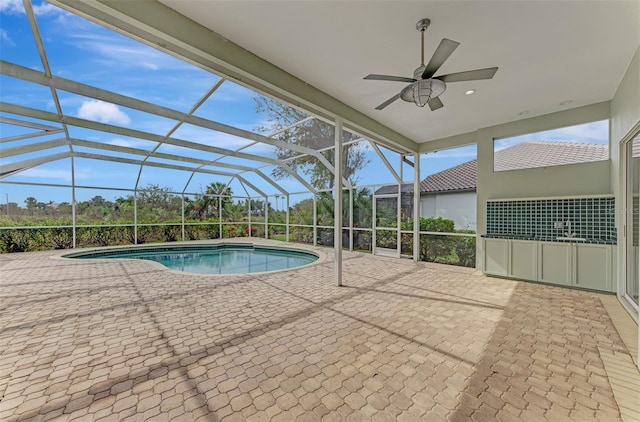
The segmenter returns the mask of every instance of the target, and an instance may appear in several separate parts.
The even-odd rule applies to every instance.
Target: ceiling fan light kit
[[[383,109],[398,99],[408,102],[412,102],[418,106],[423,107],[428,104],[432,111],[443,107],[443,103],[438,97],[445,92],[448,82],[456,82],[480,80],[493,78],[498,69],[497,67],[473,70],[434,77],[434,75],[453,52],[458,47],[460,43],[444,38],[440,43],[427,65],[424,64],[424,33],[430,24],[430,20],[425,18],[418,21],[416,27],[421,34],[421,65],[414,71],[413,78],[372,74],[368,75],[363,79],[403,82],[410,83],[397,94],[378,106],[377,110]]]
[[[418,107],[423,107],[433,98],[435,98],[442,94],[446,89],[446,84],[440,80],[434,79],[429,79],[427,80],[419,80],[409,85],[402,90],[400,96],[402,100],[409,102],[414,102]]]

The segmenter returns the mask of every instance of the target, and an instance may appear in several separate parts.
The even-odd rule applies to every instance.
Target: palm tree
[[[220,182],[211,182],[206,188],[205,192],[205,196],[206,206],[207,209],[212,206],[216,212],[221,208],[224,208],[225,204],[231,202],[232,191],[230,187]]]

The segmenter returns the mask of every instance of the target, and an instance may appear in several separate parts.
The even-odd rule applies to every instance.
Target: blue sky
[[[34,10],[53,75],[87,84],[180,111],[186,112],[219,80],[217,76],[48,4],[34,1]],[[228,178],[185,172],[146,167],[141,172],[138,165],[115,163],[84,158],[75,158],[75,184],[107,187],[132,188],[138,178],[140,187],[153,183],[179,191],[198,192],[210,182],[218,180],[226,182]],[[62,111],[67,115],[165,136],[177,122],[172,120],[58,90]],[[43,66],[20,0],[0,0],[0,55],[2,59],[28,68],[43,71]],[[255,92],[227,81],[195,111],[195,115],[251,131],[266,121],[267,116],[256,113],[254,102]],[[0,75],[2,101],[56,113],[50,89]],[[573,140],[607,143],[606,121],[539,134],[528,135],[514,139],[496,141],[497,149],[528,139]],[[0,183],[0,202],[11,201],[23,206],[25,197],[34,196],[40,201],[71,202],[71,192],[67,188],[20,186]],[[70,159],[64,159],[39,166],[4,179],[10,181],[65,185],[71,182]],[[176,138],[233,149],[249,145],[247,140],[185,124],[170,135]],[[474,145],[421,156],[422,177],[475,158],[476,149]],[[80,139],[149,150],[156,146],[155,142],[69,126],[69,136]],[[391,183],[393,178],[372,149],[362,142],[363,149],[372,162],[358,174],[360,184]],[[220,156],[163,144],[157,152],[215,160]],[[86,200],[98,194],[110,199],[129,193],[109,190],[77,189],[77,200]],[[60,138],[63,133],[2,144],[2,149]],[[0,122],[1,137],[7,137],[27,133],[32,130]],[[274,157],[273,147],[258,143],[244,151]],[[67,147],[61,146],[50,150],[19,156],[20,160],[67,151]],[[305,190],[296,180],[287,179],[280,182],[286,190],[294,192]],[[221,158],[220,162],[255,167],[255,162],[234,158]],[[382,149],[397,172],[401,169],[398,154]],[[258,177],[246,177],[268,193],[275,193],[272,187]],[[141,159],[131,154],[100,152],[125,158]],[[230,185],[236,194],[245,194],[237,181]],[[412,178],[412,169],[404,165],[405,180]],[[76,147],[75,151],[96,153],[94,149]],[[267,167],[261,170],[268,176],[273,167]],[[15,161],[15,156],[2,161],[8,163]],[[25,118],[2,114],[5,118]]]

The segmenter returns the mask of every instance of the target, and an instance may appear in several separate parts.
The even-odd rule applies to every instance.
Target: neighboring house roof
[[[431,175],[422,180],[420,184],[421,193],[439,193],[455,191],[457,192],[472,191],[476,191],[477,160],[472,160]]]
[[[376,190],[375,193],[376,195],[395,194],[397,193],[397,185],[391,185],[387,186],[384,186]],[[401,185],[401,193],[409,193],[413,192],[413,185],[414,184],[410,183],[409,184],[405,183],[406,184]]]
[[[552,166],[595,161],[607,160],[609,156],[607,145],[556,141],[527,141],[519,144],[496,151],[494,158],[494,169],[499,171]],[[428,176],[420,184],[421,194],[449,193],[454,192],[472,192],[476,190],[477,160],[472,160]],[[377,190],[376,195],[397,193],[397,185],[383,187]],[[413,192],[413,184],[402,184],[401,192],[406,193]]]
[[[494,166],[496,171],[543,167],[607,160],[609,157],[608,146],[603,144],[594,144],[556,141],[528,141],[513,146],[496,151]]]

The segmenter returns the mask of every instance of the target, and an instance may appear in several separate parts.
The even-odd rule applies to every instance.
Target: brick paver
[[[0,255],[0,421],[53,419],[62,420],[285,420],[318,421],[322,420],[483,421],[539,420],[616,421],[621,417],[598,350],[628,353],[601,304],[600,294],[487,277],[470,269],[351,253],[344,253],[344,288],[332,285],[332,250],[316,249],[323,257],[319,264],[284,272],[226,276],[202,276],[163,270],[157,264],[141,261],[60,259],[61,251]]]

